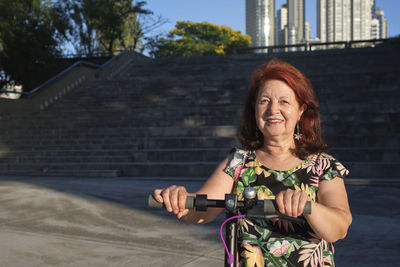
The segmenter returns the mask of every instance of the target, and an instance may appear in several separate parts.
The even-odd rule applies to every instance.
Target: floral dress
[[[258,220],[240,219],[239,224],[239,241],[238,245],[240,266],[260,267],[269,266],[313,266],[334,266],[334,249],[332,244],[318,237],[307,223],[301,224],[281,219],[269,220]],[[285,171],[276,171],[263,166],[257,159],[254,151],[235,149],[230,154],[231,159],[224,171],[234,179],[234,193],[238,195],[238,200],[243,200],[243,192],[245,187],[253,187],[257,192],[258,199],[274,199],[276,194],[289,188],[294,190],[305,191],[312,200],[318,202],[317,195],[320,180],[330,180],[336,177],[343,178],[348,175],[348,171],[344,166],[331,156],[325,153],[311,155],[295,168]]]

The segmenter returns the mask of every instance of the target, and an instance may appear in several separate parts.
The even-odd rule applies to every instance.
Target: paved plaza
[[[142,179],[134,178],[88,178],[30,177],[0,177],[0,267],[58,266],[62,267],[99,266],[167,266],[205,266],[209,267],[223,266],[223,246],[219,239],[219,224],[223,218],[219,218],[215,223],[200,226],[188,224],[177,220],[165,211],[147,209],[147,196],[154,189],[173,184],[184,184],[192,192],[202,185],[200,181]],[[336,266],[397,266],[400,261],[398,250],[400,246],[400,187],[381,187],[349,185],[348,190],[353,217],[353,222],[346,239],[336,243]]]

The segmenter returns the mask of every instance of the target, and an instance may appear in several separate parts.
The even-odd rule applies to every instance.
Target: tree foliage
[[[146,1],[119,0],[13,0],[0,0],[0,88],[9,83],[22,84],[25,90],[30,90],[66,67],[55,62],[63,53],[62,49],[74,44],[75,51],[89,56],[100,50],[110,52],[131,46],[136,47],[144,35],[144,30],[138,18],[139,15],[147,15],[153,13],[144,8]]]
[[[248,35],[244,35],[239,31],[235,31],[226,26],[221,26],[205,22],[197,23],[186,21],[178,21],[174,29],[170,31],[168,36],[165,38],[155,38],[149,42],[151,51],[150,53],[156,57],[181,56],[197,56],[222,54],[228,54],[232,52],[232,48],[237,47],[248,47],[252,41]]]
[[[65,5],[70,12],[69,14],[75,25],[74,30],[70,32],[76,42],[75,48],[79,53],[92,54],[97,50],[106,51],[110,53],[114,50],[122,49],[135,44],[132,35],[141,28],[137,21],[138,14],[151,14],[151,11],[144,9],[145,1],[139,1],[135,3],[131,0],[121,0],[117,1],[113,0],[64,0]]]
[[[0,0],[0,88],[5,84],[11,81],[24,85],[24,88],[31,88],[37,84],[37,80],[43,70],[43,66],[52,62],[60,52],[59,47],[60,42],[65,38],[68,25],[63,14],[63,10],[57,5],[50,1],[32,0],[18,0],[12,1],[4,0]]]

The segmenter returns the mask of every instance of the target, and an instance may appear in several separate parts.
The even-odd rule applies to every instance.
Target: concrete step
[[[356,92],[362,89],[362,91],[366,93],[377,92],[384,92],[396,88],[395,84],[399,79],[399,70],[395,70],[383,72],[370,72],[363,69],[357,73],[351,72],[347,73],[343,72],[332,75],[332,73],[313,75],[309,76],[314,88],[318,95],[323,95],[326,93],[336,93],[338,97],[345,93],[349,93]],[[359,93],[358,97],[362,97],[364,95]],[[380,97],[377,93],[376,96]]]
[[[31,160],[37,162],[45,162],[49,161],[51,162],[78,161],[76,162],[88,160],[93,162],[91,158],[96,159],[93,161],[100,161],[108,160],[113,157],[125,161],[133,156],[137,150],[124,150],[120,149],[116,150],[88,150],[84,149],[66,150],[56,149],[58,150],[16,150],[8,151],[0,150],[0,156],[1,154],[0,162],[18,162],[23,161],[27,162]]]
[[[62,146],[79,146],[81,148],[87,145],[116,145],[125,147],[128,145],[133,149],[147,149],[182,148],[221,148],[238,146],[239,144],[235,136],[226,137],[206,136],[184,136],[154,137],[132,137],[128,136],[96,134],[80,134],[74,135],[70,134],[63,136],[56,136],[52,135],[44,136],[41,135],[29,136],[29,142],[23,138],[12,138],[8,139],[4,138],[1,139],[4,144],[0,144],[0,153],[6,153],[8,148],[18,149],[23,148],[22,144],[25,144],[26,152],[33,151],[33,146],[54,145],[63,145],[59,148],[63,151]],[[384,147],[389,144],[393,147],[400,147],[400,135],[337,135],[333,136],[326,136],[326,140],[333,148],[348,147],[357,149],[359,147]],[[68,147],[67,152],[72,151]]]
[[[398,168],[400,162],[343,162],[345,167],[350,170],[349,178],[354,178],[360,177],[371,178],[376,178],[380,177],[393,178],[400,178],[400,168]]]
[[[170,81],[168,86],[165,81],[158,83],[159,88],[152,86],[147,90],[142,88],[138,85],[130,88],[124,88],[119,84],[109,85],[110,88],[103,88],[96,86],[96,95],[92,93],[93,88],[87,88],[87,96],[84,95],[80,92],[75,95],[71,95],[56,103],[52,108],[55,110],[62,109],[71,106],[78,106],[82,103],[91,104],[100,104],[109,105],[114,103],[107,100],[113,99],[115,106],[120,102],[120,106],[126,104],[133,106],[151,104],[165,105],[172,104],[178,105],[182,103],[188,102],[196,104],[201,103],[225,103],[242,104],[249,85],[247,80],[240,81],[228,84],[223,80],[218,84],[216,83],[207,85],[202,82],[198,84],[193,83],[185,84],[178,86],[175,81]],[[391,84],[381,84],[377,82],[365,82],[371,88],[361,85],[354,86],[362,81],[356,81],[353,76],[352,79],[347,86],[331,84],[333,83],[317,85],[316,90],[319,99],[321,103],[326,103],[334,99],[338,102],[349,100],[369,102],[379,100],[389,102],[399,98],[398,92],[399,88],[391,78]],[[325,82],[330,77],[323,77]],[[119,93],[115,92],[118,87]],[[358,93],[362,90],[363,94]],[[392,75],[398,76],[398,73]]]
[[[209,123],[213,125],[218,124],[238,124],[242,115],[242,109],[230,110],[224,110],[223,108],[198,111],[189,111],[184,109],[180,110],[166,110],[155,108],[152,113],[129,111],[124,114],[116,113],[109,113],[107,121],[101,120],[103,112],[95,113],[87,112],[85,116],[77,117],[77,113],[66,113],[61,120],[51,117],[42,117],[40,123],[37,124],[35,128],[42,128],[50,124],[54,126],[70,125],[70,126],[86,124],[87,127],[100,124],[127,125],[150,125],[154,124],[167,125],[186,124],[193,122],[195,125]],[[347,108],[349,112],[335,112],[331,110],[324,110],[321,115],[322,121],[327,124],[332,123],[350,123],[355,124],[368,122],[377,123],[384,122],[392,124],[400,124],[400,106],[393,104],[393,106],[386,106],[385,110],[381,110],[377,112],[372,111],[364,112],[361,111],[355,112],[356,108]],[[18,124],[17,120],[14,124]]]
[[[38,118],[41,120],[62,121],[81,121],[90,119],[93,120],[105,118],[109,120],[124,120],[129,121],[139,119],[180,119],[189,116],[196,116],[213,117],[217,119],[221,117],[226,117],[230,115],[241,116],[242,112],[242,104],[233,103],[225,104],[203,104],[197,103],[181,102],[176,105],[163,105],[153,104],[151,112],[149,112],[148,105],[137,106],[119,103],[125,107],[120,109],[115,109],[111,107],[101,107],[101,105],[88,105],[88,107],[74,107],[74,110],[67,106],[63,107],[62,117],[57,117],[54,115],[61,111],[56,109],[46,113],[39,114]],[[327,120],[334,116],[343,116],[345,120],[348,117],[360,119],[368,119],[378,117],[390,116],[390,119],[397,119],[400,117],[399,113],[400,109],[398,104],[394,103],[382,103],[382,101],[377,103],[369,102],[341,102],[336,104],[332,103],[321,103],[322,118]],[[14,120],[16,125],[19,120],[24,120],[26,116],[20,116],[16,115],[8,120]]]
[[[236,114],[228,114],[217,116],[210,115],[206,116],[189,115],[180,117],[176,116],[161,118],[155,116],[143,114],[139,114],[135,117],[115,119],[113,120],[103,120],[99,118],[92,119],[89,117],[85,119],[72,121],[72,120],[50,122],[46,121],[41,122],[29,128],[29,133],[34,134],[36,129],[42,129],[43,132],[47,132],[49,128],[61,130],[70,131],[70,128],[83,129],[87,131],[95,129],[98,130],[108,128],[117,130],[129,127],[133,129],[140,127],[144,127],[148,128],[153,127],[166,128],[173,127],[180,128],[189,127],[193,128],[206,127],[216,127],[228,125],[238,125],[242,115],[238,113]],[[399,118],[399,114],[388,114],[381,116],[372,117],[367,120],[363,120],[357,117],[356,113],[346,118],[340,115],[334,116],[332,114],[331,119],[322,121],[324,131],[328,134],[343,134],[347,133],[358,134],[374,134],[379,135],[400,132]],[[27,132],[27,127],[19,127],[13,128],[13,130]]]
[[[338,120],[339,121],[322,122],[322,128],[325,134],[330,135],[340,135],[344,134],[346,135],[350,134],[359,135],[363,134],[370,135],[382,135],[389,134],[387,135],[394,134],[400,132],[400,124],[396,123],[392,124],[387,122],[370,122],[366,121],[352,122],[345,122]]]
[[[29,136],[29,142],[30,146],[37,145],[79,145],[83,146],[88,145],[137,145],[137,149],[172,148],[219,148],[228,146],[230,147],[237,146],[238,143],[235,137],[196,136],[192,136],[152,137],[147,138],[145,137],[130,137],[95,135],[71,136]],[[3,137],[1,140],[8,146],[0,145],[0,150],[12,146],[15,150],[17,145],[28,144],[24,138],[12,139],[14,138],[7,139]],[[32,151],[31,147],[26,151]]]
[[[375,162],[387,162],[396,161],[400,162],[400,147],[389,147],[391,148],[385,147],[335,147],[328,152],[341,161],[352,161]]]
[[[140,177],[157,176],[171,176],[202,177],[211,175],[213,169],[217,166],[218,162],[155,162],[157,163],[149,162],[136,162],[132,163],[127,163],[123,164],[119,163],[109,163],[105,164],[93,163],[50,163],[42,164],[44,163],[16,164],[8,164],[0,163],[0,175],[4,175],[16,171],[19,173],[23,172],[27,175],[32,172],[35,173],[41,173],[63,172],[66,170],[74,170],[74,172],[79,173],[82,169],[86,172],[92,170],[96,170],[100,173],[103,171],[118,170],[121,175],[126,176],[136,176]]]
[[[400,135],[395,134],[393,135],[371,135],[365,134],[367,135],[330,135],[325,137],[327,141],[333,148],[338,147],[355,147],[355,148],[360,146],[365,147],[369,146],[370,147],[400,147]]]
[[[14,138],[6,136],[0,140],[9,146],[18,147],[22,145],[36,146],[51,145],[69,145],[67,146],[74,145],[84,146],[91,145],[105,145],[109,146],[116,145],[120,146],[127,145],[131,146],[134,145],[139,145],[138,138],[128,137],[112,137],[96,136],[84,135],[72,137],[70,136],[56,136],[52,135],[44,136],[37,135],[35,136],[29,136],[29,140],[25,140],[27,139],[22,137]],[[0,149],[2,146],[0,144]]]
[[[91,177],[117,177],[121,176],[121,172],[118,170],[76,170],[72,169],[56,170],[52,170],[45,169],[41,170],[28,170],[30,171],[22,170],[1,170],[0,175],[5,176],[39,176],[44,177],[46,176],[51,177],[82,177],[86,178]]]
[[[136,74],[147,75],[153,74],[150,69],[161,69],[167,71],[172,74],[176,72],[183,73],[196,69],[195,74],[207,73],[210,69],[212,70],[217,69],[220,65],[225,65],[225,68],[219,68],[221,73],[230,72],[234,72],[236,66],[241,66],[241,70],[251,71],[257,66],[268,61],[273,57],[277,56],[281,59],[289,62],[306,72],[313,73],[321,73],[321,74],[341,72],[355,72],[359,71],[361,66],[369,70],[384,70],[395,69],[396,63],[391,55],[392,53],[385,51],[378,52],[374,51],[360,51],[356,52],[352,51],[314,51],[310,53],[280,53],[273,55],[265,55],[261,54],[253,55],[238,55],[222,57],[211,57],[199,58],[197,57],[181,59],[161,59],[154,62],[146,69],[146,66],[129,66],[119,78],[122,76],[134,79]],[[347,54],[353,61],[349,61],[344,54]],[[214,59],[214,64],[209,63]],[[379,68],[379,66],[384,66],[384,68]],[[208,62],[209,68],[206,67]]]
[[[400,111],[399,105],[397,105],[394,103],[364,103],[356,102],[358,103],[348,102],[345,102],[334,105],[325,105],[321,104],[321,111],[322,119],[325,120],[327,116],[331,117],[335,116],[339,118],[339,116],[363,119],[369,119],[378,116],[378,117],[386,115],[395,117],[397,118]]]
[[[132,122],[123,124],[124,125],[131,126],[132,131],[128,135],[149,136],[155,136],[159,130],[163,132],[170,130],[174,136],[181,134],[182,136],[192,135],[196,136],[204,134],[209,135],[216,135],[214,134],[207,134],[208,132],[223,128],[236,128],[240,118],[230,118],[230,121],[224,120],[219,120],[211,117],[205,118],[192,116],[182,120],[172,121],[142,121],[141,124]],[[352,134],[357,135],[365,134],[370,135],[393,135],[400,132],[400,124],[377,121],[378,122],[360,121],[342,121],[339,119],[336,121],[323,121],[322,128],[325,134],[330,135]],[[93,121],[88,125],[84,123],[85,122],[73,124],[74,128],[92,132],[97,130],[100,131],[105,128],[116,131],[128,129],[121,128],[121,122],[117,121],[107,121],[103,122],[99,121]],[[33,135],[40,134],[47,132],[43,126],[43,131],[36,131],[32,132],[29,129],[29,134]],[[59,125],[54,125],[61,131],[62,131],[64,124]],[[20,129],[26,133],[27,129]],[[197,129],[199,132],[195,133]]]
[[[175,176],[178,177],[208,177],[213,171],[222,159],[217,162],[206,161],[208,162],[135,162],[122,164],[113,162],[101,164],[97,163],[50,163],[10,164],[0,163],[0,175],[4,175],[16,171],[20,173],[23,172],[27,175],[32,172],[37,173],[41,172],[46,173],[53,171],[60,172],[66,170],[73,170],[77,172],[83,170],[87,171],[92,170],[103,171],[118,170],[122,176],[151,177]],[[380,177],[393,178],[400,178],[399,162],[342,162],[344,166],[350,170],[350,177],[355,177],[376,178]]]
[[[103,151],[99,150],[93,151],[82,150],[76,151],[77,150],[71,151],[69,155],[67,151],[56,151],[49,155],[47,151],[40,151],[35,154],[36,155],[21,153],[17,156],[6,155],[6,156],[0,158],[0,163],[61,163],[65,162],[72,163],[92,163],[96,162],[100,163],[115,162],[123,163],[132,162],[146,162],[150,161],[155,162],[180,161],[217,161],[226,157],[231,148],[211,149],[182,149],[176,148],[178,149],[159,149],[137,150],[125,150],[121,151],[117,150],[111,151]],[[115,155],[109,155],[110,152]]]
[[[157,162],[178,161],[182,162],[189,161],[217,161],[227,156],[232,147],[228,146],[221,148],[177,148],[163,149],[159,148],[153,149],[129,150],[121,150],[117,149],[111,150],[89,150],[84,148],[71,150],[51,150],[19,151],[15,150],[10,153],[5,153],[0,159],[0,163],[61,163],[65,162],[72,163],[91,163],[96,162],[100,163],[115,162],[124,163],[145,161],[146,162]],[[357,148],[351,147],[340,147],[329,150],[333,156],[343,161],[355,162],[359,161],[368,162],[385,162],[400,161],[400,148],[368,147],[361,147]]]
[[[80,100],[79,96],[85,101],[107,98],[114,99],[123,99],[127,98],[132,100],[139,99],[148,99],[152,96],[165,96],[174,97],[196,95],[201,95],[226,92],[237,93],[241,91],[247,91],[249,84],[249,78],[239,78],[235,77],[228,79],[224,77],[217,78],[203,77],[199,79],[189,75],[185,80],[182,76],[170,77],[163,76],[150,79],[146,77],[141,77],[137,81],[127,80],[93,82],[89,83],[64,97],[62,102],[67,101]],[[92,94],[93,90],[96,90],[96,94]]]
[[[236,134],[236,126],[218,126],[214,127],[145,127],[135,128],[121,127],[116,129],[108,128],[87,128],[84,130],[58,128],[37,130],[16,129],[3,131],[0,147],[3,151],[13,147],[23,150],[32,150],[32,146],[53,146],[60,150],[64,146],[71,146],[66,149],[75,149],[77,146],[88,145],[88,149],[95,148],[100,145],[103,149],[114,148],[124,149],[128,145],[131,149],[142,148],[163,147],[167,148],[168,144],[186,147],[188,142],[193,144],[193,147],[202,147],[202,142],[209,144],[208,147],[216,147],[216,143],[224,144],[230,139],[228,143],[233,145]],[[356,131],[342,131],[341,127],[333,129],[336,133],[329,132],[325,127],[324,131],[327,135],[327,140],[334,146],[399,146],[400,139],[396,131],[390,130],[390,125],[385,126],[386,131],[379,127],[375,127],[373,130],[365,129],[368,125],[363,128],[350,123],[348,127],[354,127]],[[356,133],[362,129],[366,134]]]
[[[12,146],[8,146],[3,149],[7,154],[7,148],[12,148],[12,151],[31,151],[37,153],[41,151],[74,151],[78,150],[82,151],[88,151],[95,150],[93,151],[104,150],[124,150],[129,149],[133,150],[138,148],[138,144],[109,144],[111,145],[103,144],[83,144],[79,145],[67,144],[53,144],[55,145],[48,144],[44,144],[44,145],[32,143],[30,144]]]
[[[167,127],[153,126],[146,127],[138,126],[133,126],[119,125],[119,127],[113,128],[105,126],[94,127],[92,126],[83,128],[84,130],[71,127],[52,127],[51,129],[39,127],[29,129],[29,136],[38,136],[42,135],[43,137],[60,136],[103,136],[107,137],[116,136],[127,137],[125,136],[144,137],[166,137],[189,136],[193,137],[204,136],[227,137],[232,137],[236,136],[237,126],[233,125],[202,126],[165,126]],[[24,127],[20,127],[6,130],[1,134],[21,136],[21,133],[26,133],[27,129]]]

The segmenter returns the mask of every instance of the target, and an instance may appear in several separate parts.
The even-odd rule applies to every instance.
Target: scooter
[[[306,221],[301,218],[296,218],[280,214],[278,211],[276,201],[267,199],[261,200],[257,200],[257,193],[255,189],[251,187],[247,187],[244,191],[244,200],[239,201],[237,194],[225,194],[225,200],[208,199],[206,195],[199,194],[194,197],[187,197],[185,205],[185,209],[196,209],[196,211],[205,211],[209,208],[224,208],[226,211],[226,219],[222,224],[220,228],[220,236],[225,248],[225,267],[237,267],[238,265],[236,254],[237,254],[237,225],[238,227],[237,220],[240,218],[257,219],[269,220],[274,219],[284,219],[302,224]],[[163,208],[165,206],[154,199],[153,195],[149,195],[148,200],[148,206],[151,208]],[[308,201],[305,206],[303,214],[311,214],[311,202]],[[226,224],[225,233],[226,243],[222,233],[223,228]]]

